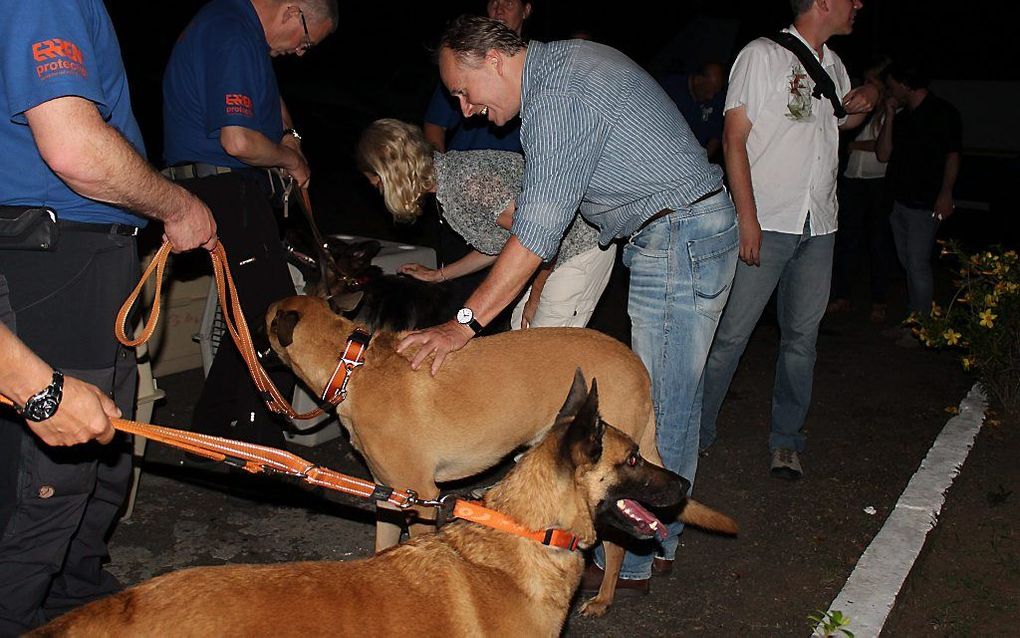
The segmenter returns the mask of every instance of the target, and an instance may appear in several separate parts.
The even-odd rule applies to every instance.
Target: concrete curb
[[[846,627],[857,638],[872,638],[878,636],[893,607],[897,596],[925,542],[927,534],[935,527],[948,491],[967,457],[984,420],[988,402],[983,392],[976,384],[959,405],[959,413],[948,421],[910,481],[881,529],[864,552],[840,593],[829,607],[829,611],[839,611],[851,621]],[[826,636],[821,623],[812,636]]]

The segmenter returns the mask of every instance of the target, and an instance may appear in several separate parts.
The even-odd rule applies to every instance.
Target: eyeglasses
[[[299,7],[299,15],[304,35],[303,39],[295,51],[299,53],[305,53],[316,44],[315,43],[310,36],[305,17]]]

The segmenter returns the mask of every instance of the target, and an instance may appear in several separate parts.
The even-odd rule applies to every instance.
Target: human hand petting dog
[[[407,263],[402,265],[398,269],[398,273],[409,276],[415,279],[429,283],[434,283],[445,280],[441,269],[436,269],[417,263]]]
[[[398,354],[415,345],[421,345],[411,362],[412,369],[417,370],[429,355],[434,354],[434,358],[431,368],[432,377],[437,374],[448,354],[464,347],[474,334],[471,328],[454,320],[451,320],[443,324],[424,330],[412,332],[403,338],[396,348]]]

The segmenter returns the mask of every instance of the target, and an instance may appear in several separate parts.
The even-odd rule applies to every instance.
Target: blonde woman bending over
[[[525,160],[517,153],[493,150],[434,152],[418,126],[394,119],[381,119],[371,124],[362,134],[357,149],[358,168],[383,196],[387,208],[397,221],[414,221],[421,213],[421,200],[426,193],[434,193],[442,207],[444,220],[475,249],[459,260],[436,270],[413,262],[403,265],[399,272],[427,282],[439,282],[469,274],[492,264],[509,238],[516,198],[520,194]],[[514,329],[549,326],[585,327],[609,279],[615,256],[615,245],[605,249],[598,247],[598,231],[577,215],[564,237],[557,258],[541,269],[512,314],[511,325]]]

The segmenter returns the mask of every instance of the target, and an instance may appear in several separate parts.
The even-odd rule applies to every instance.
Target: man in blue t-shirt
[[[723,127],[723,111],[725,96],[726,72],[722,65],[714,62],[707,62],[700,65],[696,72],[688,74],[669,74],[660,79],[660,83],[665,91],[676,104],[700,144],[705,148],[710,161],[721,162],[721,142]]]
[[[248,326],[262,325],[269,303],[295,293],[270,200],[271,193],[280,187],[279,174],[292,178],[298,187],[306,188],[311,174],[288,111],[280,95],[271,61],[276,55],[303,55],[335,30],[338,20],[337,0],[212,0],[199,11],[175,44],[163,80],[166,174],[202,199],[213,211]],[[278,417],[269,411],[250,377],[246,366],[231,339],[222,339],[194,411],[192,430],[277,447],[284,447],[283,427]],[[277,388],[286,396],[294,389],[294,375],[283,368],[272,375]],[[203,463],[189,456],[188,462]]]
[[[54,210],[57,239],[44,250],[29,250],[6,233],[0,240],[0,321],[39,356],[5,387],[33,428],[12,413],[3,412],[0,423],[0,636],[18,635],[68,609],[120,588],[115,578],[101,568],[107,557],[105,538],[125,498],[130,477],[129,441],[105,428],[68,439],[43,435],[42,429],[65,433],[86,418],[94,422],[119,413],[131,418],[134,409],[136,376],[134,353],[114,340],[115,315],[139,277],[135,235],[148,217],[164,222],[164,232],[178,251],[215,245],[215,224],[205,204],[162,177],[146,163],[141,139],[131,108],[123,63],[110,19],[101,0],[58,0],[46,3],[0,0],[0,188],[0,224],[23,217],[31,207]],[[97,442],[51,449],[43,440],[67,443],[88,438],[114,442],[102,447]],[[98,396],[111,395],[116,407]]]

